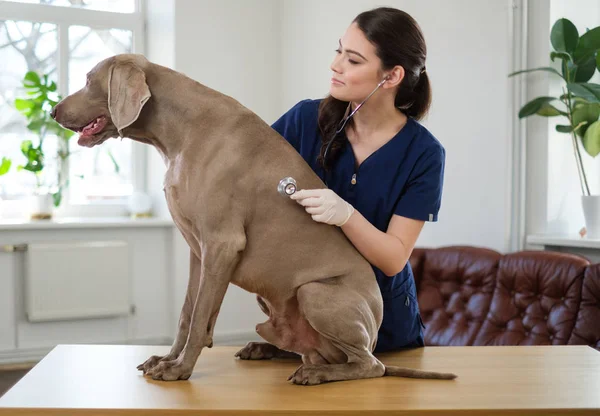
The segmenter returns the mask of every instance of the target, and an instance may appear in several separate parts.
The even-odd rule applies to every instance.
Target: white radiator
[[[129,252],[127,243],[119,241],[95,241],[93,242],[61,242],[28,244],[25,254],[25,307],[28,320],[33,322],[70,319],[107,317],[130,314],[130,289]]]

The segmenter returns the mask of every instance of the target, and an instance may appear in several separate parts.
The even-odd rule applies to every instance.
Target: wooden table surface
[[[166,354],[170,347],[159,346],[58,345],[18,383],[0,399],[0,416],[15,415],[218,415],[228,414],[283,415],[306,414],[331,415],[419,414],[426,415],[519,415],[600,414],[600,352],[585,346],[493,347],[431,347],[378,355],[384,363],[423,369],[455,372],[459,377],[452,381],[407,379],[394,377],[328,383],[317,386],[299,386],[285,381],[299,364],[300,360],[243,361],[233,358],[238,347],[216,347],[204,350],[189,381],[163,382],[155,381],[135,369],[137,365],[153,354]]]

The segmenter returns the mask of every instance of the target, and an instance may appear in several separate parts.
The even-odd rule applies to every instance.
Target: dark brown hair
[[[382,62],[382,70],[391,70],[394,66],[399,65],[405,69],[405,75],[398,88],[395,99],[395,106],[407,116],[420,120],[427,114],[431,103],[431,86],[425,69],[426,53],[426,46],[424,37],[418,24],[410,15],[403,11],[394,8],[382,7],[360,13],[352,22],[357,24],[368,40],[375,46],[377,55]],[[345,115],[348,104],[329,95],[320,103],[318,115],[318,124],[322,139],[322,144],[318,161],[323,168],[329,169],[345,145],[345,140],[341,134],[334,137],[338,125]],[[325,149],[331,140],[331,144],[327,154],[327,160],[324,160]],[[353,122],[351,118],[346,126],[351,126]]]

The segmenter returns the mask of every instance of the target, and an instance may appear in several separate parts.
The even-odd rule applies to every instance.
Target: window
[[[20,83],[27,70],[45,74],[58,85],[58,93],[65,96],[78,90],[85,85],[85,74],[102,59],[120,53],[143,53],[143,21],[142,0],[23,0],[19,1],[3,1],[0,7],[0,155],[12,158],[14,167],[25,161],[20,149],[21,140],[31,139],[36,144],[38,139],[27,130],[24,116],[15,109],[14,100],[25,95]],[[134,189],[144,189],[145,150],[143,145],[127,140],[110,140],[101,146],[90,149],[78,147],[76,134],[69,142],[70,154],[66,169],[69,179],[69,189],[64,195],[63,204],[69,213],[78,216],[78,209],[86,205],[96,205],[95,214],[100,206],[122,205]],[[0,177],[0,198],[18,200],[30,194],[35,183],[35,176],[12,169],[8,174]],[[46,136],[43,147],[47,154],[56,154],[57,137]],[[44,177],[56,178],[58,165],[57,161],[47,160]]]

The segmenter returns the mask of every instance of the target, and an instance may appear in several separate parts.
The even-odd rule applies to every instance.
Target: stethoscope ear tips
[[[295,193],[297,189],[297,184],[295,180],[291,177],[287,177],[280,180],[280,181],[277,189],[279,194],[283,196],[288,196],[288,197]]]

